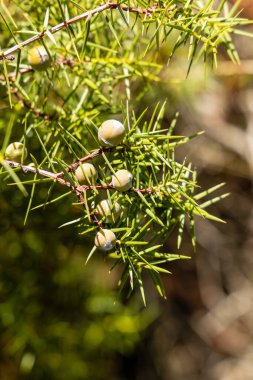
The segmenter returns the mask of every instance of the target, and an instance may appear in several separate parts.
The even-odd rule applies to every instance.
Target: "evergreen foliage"
[[[222,185],[203,191],[199,188],[196,171],[188,161],[180,163],[175,160],[176,149],[197,136],[178,136],[175,131],[177,114],[168,126],[162,122],[166,104],[149,105],[153,115],[148,119],[146,109],[140,114],[136,114],[135,107],[161,78],[160,74],[164,64],[168,64],[183,45],[188,47],[188,74],[193,63],[202,59],[204,68],[208,62],[217,66],[217,50],[221,46],[235,63],[239,60],[231,38],[232,33],[244,34],[241,27],[249,22],[239,17],[237,7],[229,7],[227,1],[170,0],[153,2],[140,0],[115,2],[87,1],[36,1],[14,2],[10,8],[2,1],[1,6],[2,30],[0,55],[2,70],[0,78],[1,92],[6,91],[2,101],[3,117],[0,124],[2,137],[1,162],[1,181],[16,185],[28,200],[25,223],[32,210],[39,210],[56,202],[70,201],[79,211],[79,218],[71,217],[59,226],[66,228],[74,224],[81,236],[88,237],[93,241],[98,231],[109,229],[116,234],[117,241],[114,249],[106,254],[114,260],[114,265],[123,264],[123,270],[120,287],[129,282],[131,289],[138,283],[145,303],[145,297],[142,279],[143,269],[149,273],[160,295],[165,296],[159,273],[170,273],[162,264],[175,260],[188,258],[189,255],[180,251],[185,226],[188,222],[194,249],[196,245],[194,222],[195,216],[222,221],[207,212],[205,208],[227,195],[208,197]],[[98,138],[98,129],[103,121],[114,118],[124,124],[126,132],[122,144],[110,147],[101,147]],[[86,161],[95,165],[99,177],[95,184],[80,185],[75,176],[76,169]],[[98,218],[96,207],[102,199],[107,199],[112,208],[118,203],[121,207],[122,213],[118,221],[106,223],[106,217]],[[132,188],[124,192],[114,189],[111,181],[116,172],[122,169],[128,170],[133,176]],[[29,155],[19,163],[5,157],[6,146],[15,141],[23,143]],[[164,252],[163,245],[175,229],[177,233],[178,252]],[[34,196],[41,186],[46,190],[45,201],[40,204],[34,204]],[[86,260],[98,253],[95,244]],[[159,54],[160,48],[167,52],[161,61]],[[137,82],[142,91],[136,94],[134,89]]]

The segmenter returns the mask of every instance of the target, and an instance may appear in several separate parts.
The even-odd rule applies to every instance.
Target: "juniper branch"
[[[38,174],[46,178],[50,178],[59,184],[65,186],[69,188],[79,197],[79,195],[88,190],[102,190],[115,189],[111,183],[107,185],[86,185],[82,186],[78,185],[77,186],[63,178],[64,174],[63,172],[54,173],[46,170],[27,165],[22,164],[14,161],[8,160],[4,160],[11,168],[15,169],[19,168],[26,174],[30,173],[31,174]],[[112,148],[101,148],[90,154],[84,157],[75,163],[68,167],[67,171],[71,172],[81,163],[89,160],[95,157],[100,154],[104,151],[107,151]],[[158,190],[157,186],[152,188],[143,189],[133,188],[129,190],[135,192],[148,193],[153,193]]]
[[[103,153],[112,151],[112,150],[116,148],[104,147],[100,147],[102,148],[97,149],[93,152],[90,153],[84,157],[79,159],[79,160],[69,166],[67,170],[70,172],[75,170],[80,164],[93,159],[94,158],[102,154]],[[126,148],[123,146],[119,148],[123,151]],[[62,173],[59,173],[59,175],[62,175]]]
[[[59,178],[59,173],[55,173],[34,167],[26,165],[21,164],[10,160],[5,160],[5,164],[6,163],[12,168],[19,168],[25,173],[29,173],[38,174],[44,177],[50,178],[59,184],[63,186],[65,186],[71,189],[71,190],[76,196],[79,200],[81,204],[85,207],[85,200],[83,194],[83,192],[89,189],[90,190],[97,188],[96,186],[77,186],[70,182],[60,177]],[[94,222],[98,227],[100,229],[102,229],[102,226],[100,222],[97,218],[95,214],[90,212],[90,214]],[[110,186],[100,186],[98,187],[105,189],[113,187],[109,185]]]
[[[68,20],[66,20],[54,26],[47,30],[44,30],[36,35],[33,36],[24,41],[19,43],[8,49],[6,51],[0,52],[0,60],[7,59],[16,51],[24,47],[41,39],[45,36],[49,34],[53,34],[65,28],[74,23],[82,21],[82,20],[90,18],[95,15],[109,9],[114,10],[119,8],[124,11],[134,13],[145,15],[150,15],[157,11],[157,7],[149,8],[146,9],[138,7],[136,8],[124,6],[118,3],[111,3],[110,1],[105,4],[97,7],[91,10],[85,12]]]

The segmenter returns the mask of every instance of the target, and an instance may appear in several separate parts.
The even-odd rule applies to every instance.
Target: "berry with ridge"
[[[108,199],[103,199],[105,200],[100,201],[96,208],[96,211],[98,215],[100,218],[104,218],[105,223],[116,223],[119,218],[121,211],[120,203],[116,202],[112,204],[111,204]]]
[[[116,244],[116,237],[114,233],[110,230],[106,229],[102,229],[104,230],[99,231],[96,236],[95,239],[95,243],[96,247],[100,249],[100,250],[107,251],[111,250]]]
[[[75,172],[75,175],[79,183],[79,184],[88,186],[90,185],[94,185],[98,177],[98,174],[96,169],[93,164],[88,163],[84,163],[80,165]]]
[[[43,71],[50,67],[51,62],[50,58],[44,46],[40,45],[39,45],[29,50],[28,55],[28,61],[30,65],[31,65],[33,69],[39,71]]]
[[[132,186],[132,181],[133,177],[131,173],[128,170],[124,169],[120,169],[122,170],[118,170],[112,177],[112,184],[115,189],[123,192],[126,191],[128,191]]]
[[[27,155],[27,151],[23,144],[20,142],[13,142],[7,146],[5,153],[5,157],[6,159],[20,163],[21,163],[23,157],[24,160]]]
[[[122,142],[125,135],[125,129],[122,123],[116,120],[107,120],[102,123],[98,130],[98,139],[101,145],[107,147],[112,147],[117,145],[121,143]]]

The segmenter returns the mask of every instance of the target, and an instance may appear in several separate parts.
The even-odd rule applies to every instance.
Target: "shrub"
[[[236,6],[228,10],[227,2],[222,0],[214,7],[214,1],[177,0],[151,1],[136,0],[132,1],[112,2],[88,1],[79,3],[66,1],[50,2],[48,7],[42,2],[14,3],[8,11],[4,5],[2,15],[5,26],[0,42],[4,48],[0,55],[3,72],[1,79],[2,92],[6,90],[4,102],[5,112],[1,127],[4,132],[1,161],[2,166],[1,177],[8,182],[12,180],[23,194],[29,198],[25,221],[33,207],[45,207],[63,199],[73,203],[80,209],[80,216],[59,223],[63,226],[75,225],[81,234],[96,240],[87,260],[97,251],[98,237],[106,231],[117,239],[110,245],[111,251],[106,254],[124,267],[120,283],[122,287],[129,279],[132,290],[138,283],[145,301],[142,277],[143,269],[149,273],[159,293],[165,296],[159,273],[170,273],[162,264],[174,260],[188,258],[180,250],[185,224],[189,223],[193,248],[196,246],[194,220],[195,216],[221,221],[206,211],[206,207],[225,196],[216,197],[203,202],[203,198],[222,186],[218,185],[205,191],[199,191],[196,171],[188,162],[178,163],[175,158],[176,149],[197,136],[178,136],[174,131],[178,114],[173,117],[169,126],[162,121],[166,103],[149,106],[153,109],[150,119],[145,108],[141,114],[136,113],[136,105],[141,103],[143,97],[161,78],[160,74],[164,64],[168,64],[183,45],[188,47],[189,72],[194,62],[203,59],[204,69],[209,61],[213,65],[217,65],[217,50],[221,45],[233,61],[238,62],[238,57],[231,39],[231,33],[244,33],[238,26],[247,24],[247,20],[236,18]],[[119,204],[122,209],[122,217],[109,223],[98,217],[96,205],[105,195],[111,205]],[[7,145],[17,140],[23,144],[28,153],[28,158],[23,154],[21,163],[13,157],[4,156]],[[177,230],[178,251],[174,253],[164,252],[164,244],[173,230]],[[34,195],[40,186],[47,189],[47,196],[41,205],[33,205]],[[134,88],[136,81],[141,89],[136,95]],[[129,173],[128,178],[120,178],[122,173]],[[158,56],[161,49],[166,56]],[[84,168],[88,168],[89,173],[85,173]]]

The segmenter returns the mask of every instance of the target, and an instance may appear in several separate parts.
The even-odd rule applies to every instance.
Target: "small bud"
[[[116,120],[108,120],[104,122],[103,122],[101,126],[99,127],[98,132],[98,139],[100,143],[102,146],[111,147],[115,146],[121,143],[124,137],[125,133],[125,129],[123,125],[123,124]]]
[[[43,71],[50,67],[51,62],[50,58],[44,46],[40,45],[37,46],[29,50],[28,55],[28,61],[30,65],[31,65],[33,69],[39,71]]]
[[[132,178],[133,180],[132,174],[128,171],[124,169],[120,169],[122,170],[118,170],[112,177],[112,184],[115,189],[123,192],[129,190],[132,186]]]
[[[116,223],[119,217],[121,212],[121,208],[119,203],[117,202],[110,206],[110,201],[109,203],[108,199],[103,199],[105,200],[100,201],[96,208],[96,211],[99,217],[104,218],[105,223]]]
[[[27,150],[22,143],[18,142],[14,142],[14,143],[9,144],[5,152],[5,158],[16,162],[21,163],[22,158],[23,156],[23,160],[27,155]]]
[[[75,175],[78,181],[81,185],[85,185],[89,186],[90,185],[94,185],[97,179],[98,175],[96,168],[92,164],[88,163],[83,163],[85,164],[81,164],[77,169],[75,173]]]
[[[116,237],[114,233],[110,230],[106,229],[102,229],[104,230],[99,231],[96,236],[95,239],[95,243],[96,247],[102,250],[106,251],[110,250],[115,246],[116,242]]]

